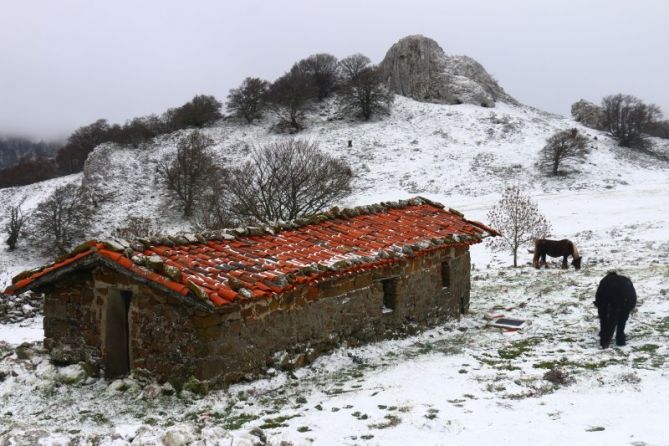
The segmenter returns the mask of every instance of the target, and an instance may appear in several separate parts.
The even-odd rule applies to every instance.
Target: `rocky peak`
[[[515,99],[508,95],[477,61],[467,56],[448,56],[435,40],[419,35],[411,35],[400,40],[390,48],[380,66],[389,89],[395,93],[421,101],[450,104],[469,103],[492,108],[496,101],[518,103]]]

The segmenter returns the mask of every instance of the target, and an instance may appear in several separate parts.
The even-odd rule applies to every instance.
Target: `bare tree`
[[[361,71],[370,65],[371,63],[370,59],[366,56],[358,53],[347,57],[339,61],[340,72],[345,83],[357,78]]]
[[[322,100],[330,95],[336,87],[338,75],[338,65],[337,58],[331,54],[323,53],[318,53],[310,56],[298,62],[294,68],[299,70],[303,73],[310,79],[311,83],[315,89],[318,100]]]
[[[280,131],[287,130],[292,133],[298,132],[304,128],[304,121],[306,112],[314,95],[314,91],[309,78],[304,72],[294,66],[291,71],[285,74],[274,82],[270,88],[269,93],[269,99],[272,109],[279,120],[277,127]]]
[[[352,77],[344,84],[340,95],[342,111],[357,114],[367,121],[375,114],[388,112],[394,97],[383,84],[380,68],[374,66],[362,67],[359,71],[354,71]]]
[[[602,101],[602,107],[604,123],[605,127],[612,136],[616,138],[621,146],[628,147],[640,147],[644,145],[643,133],[655,123],[661,119],[662,115],[660,108],[656,105],[643,103],[640,99],[630,95],[617,94],[605,97]]]
[[[92,219],[92,209],[82,187],[72,184],[58,187],[49,198],[39,204],[36,209],[31,215],[30,230],[31,238],[41,246],[46,252],[50,253],[54,251],[59,254],[63,254],[76,243],[82,241],[90,227]]]
[[[576,128],[569,129],[557,132],[547,139],[547,144],[540,150],[539,159],[539,167],[553,175],[558,175],[560,165],[566,160],[573,159],[585,159],[589,153],[588,140],[585,136],[578,132]]]
[[[176,156],[163,159],[158,165],[158,171],[170,193],[180,202],[184,216],[191,217],[197,201],[208,187],[209,178],[216,174],[217,168],[214,158],[208,148],[214,143],[212,139],[198,131],[193,131],[178,142]]]
[[[19,240],[24,234],[24,228],[26,221],[26,217],[21,208],[27,197],[23,197],[17,205],[10,207],[9,212],[9,220],[6,224],[4,229],[7,236],[6,242],[8,246],[8,250],[11,251],[15,250]]]
[[[505,189],[500,201],[493,207],[487,215],[487,220],[491,226],[499,232],[501,236],[487,239],[487,244],[491,249],[501,251],[510,249],[513,255],[513,266],[517,268],[517,254],[519,247],[527,244],[538,238],[543,238],[549,236],[551,229],[551,225],[544,216],[539,213],[537,204],[517,186],[512,186]]]
[[[348,195],[351,190],[352,170],[346,162],[335,158],[319,150],[317,144],[301,140],[288,140],[267,145],[253,151],[250,159],[239,168],[231,172],[227,187],[232,200],[231,212],[240,220],[253,220],[266,223],[278,220],[290,220],[321,211]]]
[[[229,172],[225,169],[218,169],[216,173],[210,177],[208,188],[203,194],[194,213],[193,224],[196,230],[204,231],[211,230],[217,230],[233,226],[233,218],[230,211],[231,205],[231,198],[228,190],[229,176]]]
[[[230,90],[227,98],[228,100],[226,107],[227,111],[245,119],[249,124],[261,117],[266,105],[267,96],[270,84],[266,81],[258,78],[247,77],[238,88]]]

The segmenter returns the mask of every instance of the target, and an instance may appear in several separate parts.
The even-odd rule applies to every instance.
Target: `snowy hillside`
[[[617,147],[611,138],[600,132],[583,127],[571,120],[528,107],[498,103],[494,109],[468,105],[443,105],[423,103],[397,96],[391,116],[375,122],[363,123],[337,119],[334,103],[327,102],[311,114],[307,129],[297,136],[317,142],[323,150],[350,161],[356,175],[353,195],[342,205],[351,206],[424,194],[457,209],[467,207],[473,197],[496,196],[506,184],[517,183],[536,193],[585,190],[604,191],[639,182],[653,184],[667,180],[667,171],[652,158],[641,156],[630,157],[628,151]],[[89,158],[84,176],[87,185],[103,195],[109,194],[112,198],[97,209],[92,237],[102,237],[123,224],[127,216],[145,216],[154,219],[158,227],[167,232],[192,229],[167,195],[156,174],[156,164],[162,157],[176,150],[176,143],[183,131],[157,138],[153,143],[137,149],[107,145],[99,146]],[[538,173],[534,165],[538,151],[553,132],[575,126],[591,137],[592,153],[587,163],[572,167],[570,175],[549,179]],[[237,163],[247,155],[250,147],[290,136],[272,134],[267,130],[271,124],[269,119],[256,125],[244,127],[232,121],[204,130],[216,143],[214,149],[224,164]],[[0,190],[0,202],[8,206],[27,196],[26,210],[32,208],[58,185],[80,181],[80,176],[74,175],[29,186]],[[0,252],[0,285],[7,283],[11,275],[49,260],[49,256],[42,256],[23,245],[16,253]],[[656,145],[669,152],[669,142],[656,139]],[[346,147],[351,139],[353,148]]]
[[[513,269],[508,253],[491,253],[483,244],[472,247],[472,311],[466,317],[409,338],[381,342],[357,348],[343,347],[294,372],[271,371],[265,378],[201,396],[186,391],[176,395],[140,376],[112,382],[86,377],[80,366],[54,367],[38,346],[14,349],[20,341],[40,339],[40,319],[27,321],[26,327],[0,326],[0,442],[56,444],[214,444],[253,445],[266,435],[268,444],[317,445],[469,445],[473,444],[532,445],[584,444],[635,445],[666,445],[664,418],[669,368],[669,230],[669,169],[649,157],[630,154],[600,132],[578,126],[574,121],[526,107],[499,104],[494,108],[424,104],[397,96],[391,117],[370,124],[331,120],[330,104],[314,114],[302,137],[318,142],[324,150],[346,158],[356,170],[355,192],[344,205],[355,205],[421,194],[464,212],[467,217],[482,220],[506,184],[519,183],[529,189],[554,227],[554,236],[576,240],[584,259],[582,271],[551,269],[538,271],[526,265],[531,256],[523,251],[521,268]],[[149,216],[171,231],[190,227],[169,203],[155,176],[155,162],[174,149],[178,135],[169,135],[140,150],[98,147],[89,164],[86,182],[115,196],[98,207],[94,237],[108,232],[129,215]],[[631,276],[639,295],[638,311],[628,323],[628,346],[603,350],[598,347],[596,310],[592,303],[598,281],[611,268]],[[534,168],[537,151],[554,131],[576,126],[592,138],[593,151],[588,161],[560,178],[544,178]],[[247,128],[226,122],[205,132],[217,141],[216,153],[228,162],[239,162],[250,145],[284,137],[267,133],[267,123]],[[60,184],[82,181],[81,174],[21,188],[0,190],[0,201],[14,204],[25,194],[31,207]],[[0,252],[0,283],[17,271],[47,260],[23,247],[14,254]],[[482,315],[493,311],[533,322],[526,330],[510,333],[487,327]],[[667,142],[654,141],[661,150],[669,151]]]

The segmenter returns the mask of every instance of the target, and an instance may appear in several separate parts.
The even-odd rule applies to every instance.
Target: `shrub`
[[[164,118],[167,128],[171,131],[193,127],[200,128],[213,123],[222,118],[220,110],[222,105],[214,96],[197,95],[189,102],[179,107],[167,111]]]
[[[658,106],[645,104],[639,99],[630,95],[617,94],[605,97],[602,101],[602,107],[605,128],[612,136],[616,138],[621,146],[628,147],[640,147],[644,145],[643,133],[647,131],[656,122],[663,116]]]
[[[291,71],[285,74],[274,82],[269,89],[268,97],[271,109],[279,120],[276,128],[280,131],[288,131],[292,133],[298,132],[304,128],[304,121],[306,112],[314,95],[314,90],[311,85],[309,77],[303,72],[295,67]]]

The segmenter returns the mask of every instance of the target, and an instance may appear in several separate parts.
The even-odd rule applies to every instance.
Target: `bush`
[[[227,183],[228,193],[231,198],[231,214],[240,220],[268,223],[279,220],[290,220],[322,211],[350,194],[353,174],[349,165],[344,161],[333,157],[320,151],[317,144],[301,140],[289,140],[266,145],[253,151],[251,158],[240,167],[231,171]]]
[[[50,254],[55,251],[59,255],[67,252],[74,244],[82,241],[90,227],[92,219],[92,209],[84,191],[80,186],[70,184],[56,189],[49,198],[39,204],[36,209],[31,215],[29,232],[32,239],[46,252]]]
[[[597,105],[582,99],[571,105],[571,114],[574,120],[588,127],[599,130],[605,130],[603,110]]]
[[[213,144],[213,140],[198,131],[193,131],[178,142],[176,155],[172,157],[167,157],[158,164],[158,171],[171,195],[180,202],[184,217],[191,217],[196,204],[207,189],[209,185],[210,178],[217,175],[218,168],[209,148]]]
[[[222,115],[220,111],[222,104],[212,96],[201,95],[197,95],[189,102],[179,107],[167,111],[164,118],[167,128],[171,131],[193,127],[200,128],[213,123],[222,118]]]
[[[541,150],[538,164],[541,169],[546,172],[553,175],[558,175],[560,165],[565,161],[571,159],[585,159],[589,153],[588,140],[585,136],[578,132],[576,128],[569,129],[557,132],[547,139],[547,143]]]
[[[487,220],[492,228],[499,232],[501,236],[487,239],[487,244],[491,249],[499,251],[510,249],[513,256],[513,266],[517,268],[517,252],[520,246],[526,245],[538,238],[545,238],[550,234],[551,226],[543,215],[539,213],[537,204],[517,186],[506,187],[501,199],[491,210],[487,215]]]
[[[121,239],[132,240],[140,238],[147,238],[156,236],[160,233],[155,226],[153,220],[147,217],[135,216],[127,216],[125,226],[114,229],[112,235]]]

